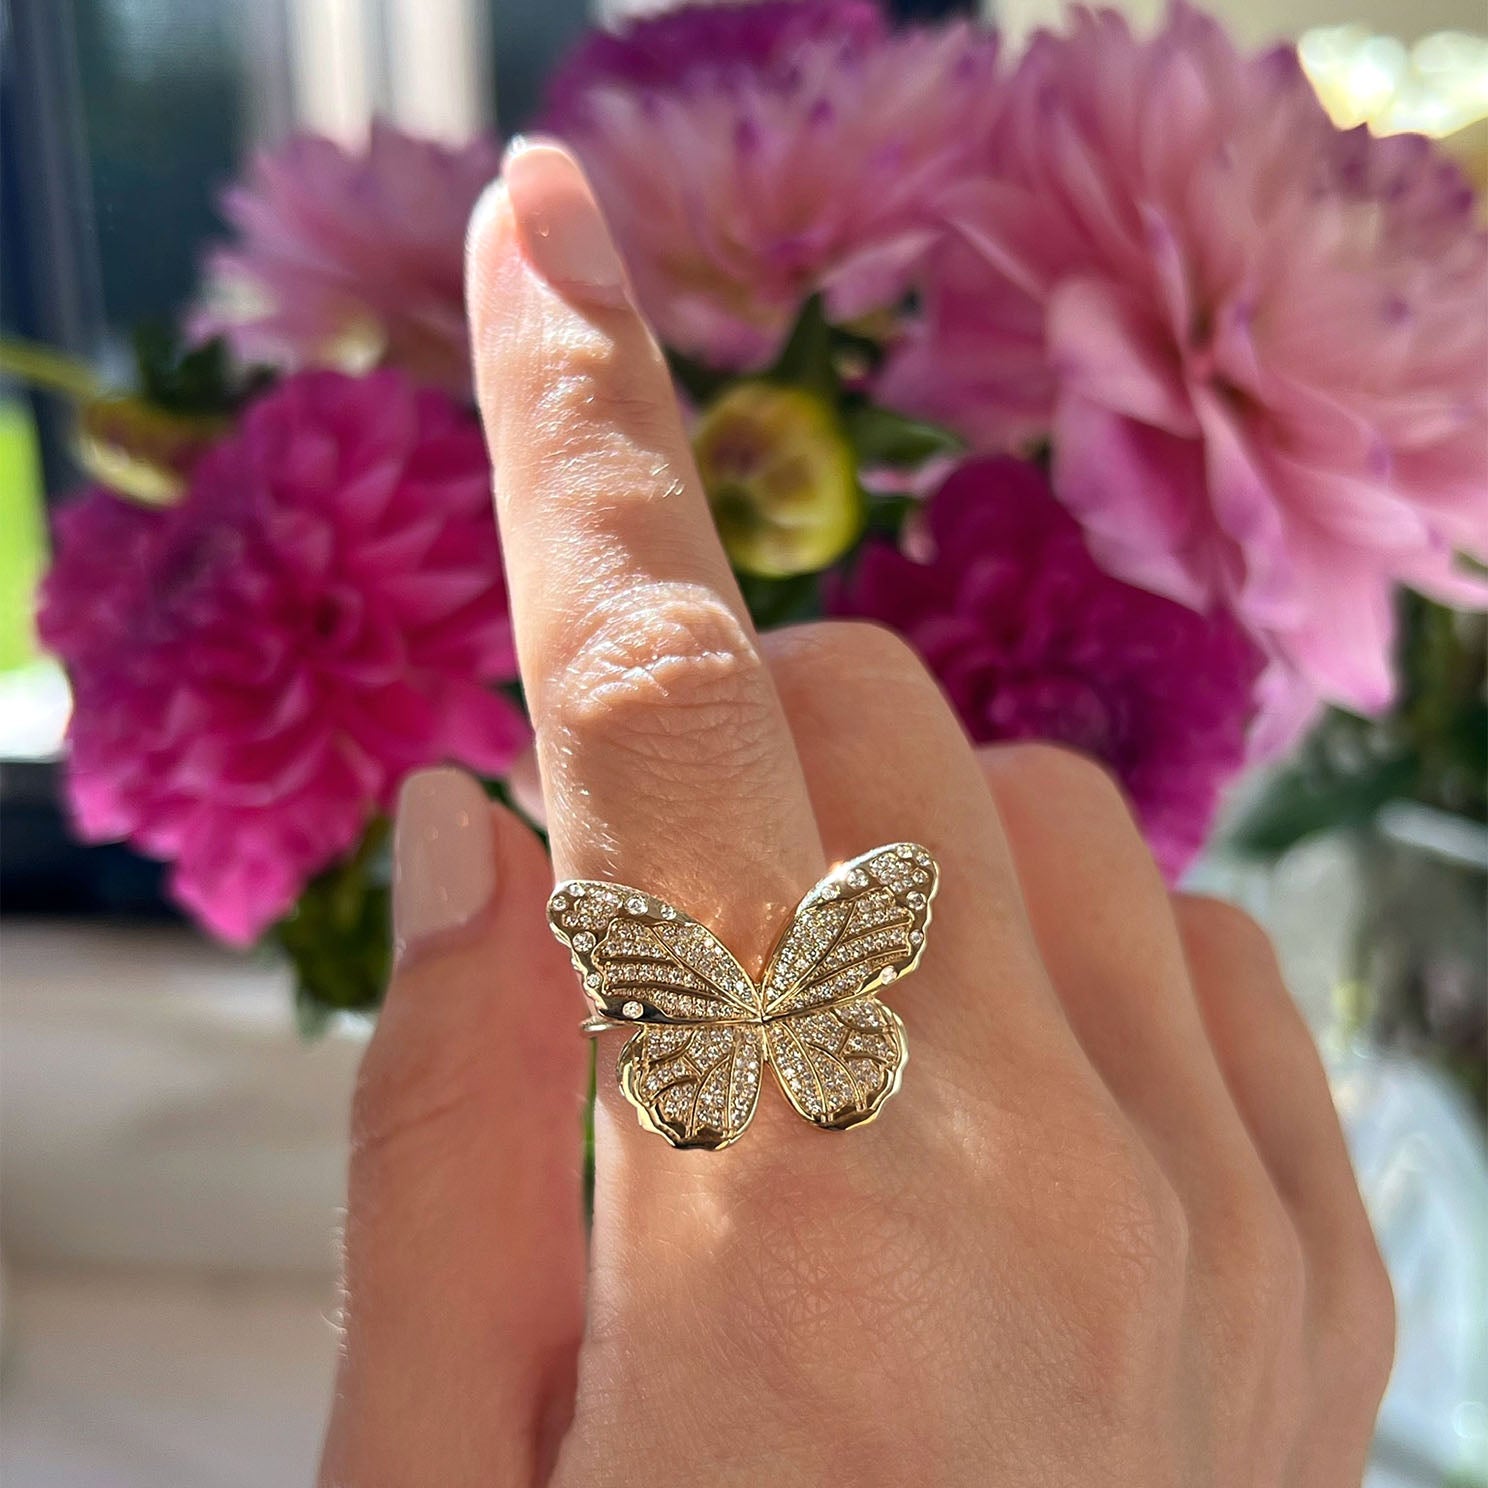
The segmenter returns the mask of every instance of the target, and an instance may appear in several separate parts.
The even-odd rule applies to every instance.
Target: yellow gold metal
[[[940,873],[929,851],[913,843],[893,843],[836,867],[805,896],[781,935],[757,983],[710,930],[663,900],[628,886],[582,879],[558,884],[548,903],[549,925],[570,953],[595,1014],[582,1026],[586,1034],[635,1025],[619,1059],[618,1080],[640,1123],[676,1147],[718,1150],[739,1139],[754,1114],[765,1064],[773,1067],[784,1094],[798,1114],[819,1128],[841,1130],[873,1120],[899,1085],[908,1054],[902,1022],[873,994],[916,969],[922,954]]]

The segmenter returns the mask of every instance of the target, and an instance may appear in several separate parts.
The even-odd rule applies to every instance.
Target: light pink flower
[[[1221,612],[1210,618],[1110,576],[1093,562],[1078,525],[1054,500],[1045,474],[1034,465],[1006,458],[981,458],[959,466],[927,503],[919,558],[908,556],[886,541],[869,542],[832,602],[834,613],[873,618],[902,633],[925,658],[975,741],[1042,740],[1074,746],[1106,764],[1128,792],[1154,855],[1170,879],[1176,879],[1205,841],[1223,788],[1243,765],[1263,658],[1232,617]]]
[[[720,366],[754,367],[770,359],[807,297],[820,289],[839,322],[891,304],[902,295],[936,230],[932,207],[939,190],[957,176],[993,109],[997,51],[990,35],[965,26],[892,32],[867,0],[770,0],[763,4],[690,6],[585,42],[555,80],[545,127],[565,138],[583,160],[627,259],[640,301],[667,345]]]
[[[927,293],[927,319],[886,373],[878,397],[908,411],[947,419],[992,448],[1051,436],[1056,494],[1084,524],[1097,559],[1112,572],[1197,608],[1231,605],[1273,656],[1327,700],[1375,711],[1391,699],[1392,587],[1401,581],[1453,602],[1482,603],[1485,585],[1455,567],[1454,550],[1488,558],[1488,238],[1475,224],[1471,192],[1456,170],[1423,139],[1338,132],[1325,117],[1289,48],[1244,58],[1214,24],[1180,3],[1155,38],[1139,42],[1115,13],[1076,11],[1068,37],[1038,36],[1011,82],[984,180],[963,184],[945,198],[959,240],[946,245]]]
[[[323,137],[302,135],[256,157],[246,180],[227,191],[221,209],[238,236],[234,244],[216,249],[207,257],[207,300],[191,326],[196,338],[224,334],[241,360],[290,367],[376,363],[399,367],[420,380],[463,394],[470,386],[470,365],[463,306],[463,246],[466,223],[480,191],[499,172],[500,148],[484,136],[456,149],[421,140],[381,123],[374,125],[365,151],[353,152]]]
[[[201,459],[180,505],[150,510],[95,488],[63,509],[57,523],[58,553],[43,594],[40,631],[68,668],[76,702],[69,736],[68,790],[78,827],[91,840],[128,839],[147,854],[173,862],[172,891],[214,934],[245,944],[291,907],[308,877],[353,848],[374,811],[388,807],[402,776],[423,764],[449,759],[498,775],[527,742],[521,709],[491,686],[516,674],[484,445],[476,419],[446,397],[388,370],[358,379],[324,371],[293,375],[249,407],[238,428]]]

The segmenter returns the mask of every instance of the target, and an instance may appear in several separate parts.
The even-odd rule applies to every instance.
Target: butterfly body
[[[761,977],[756,981],[708,929],[657,897],[620,885],[585,880],[559,884],[549,903],[549,925],[569,950],[597,1017],[591,1027],[631,1025],[636,1029],[619,1057],[620,1085],[643,1125],[679,1147],[723,1148],[739,1138],[755,1113],[765,1065],[773,1067],[788,1101],[801,1116],[818,1127],[841,1130],[872,1119],[898,1087],[908,1052],[901,1021],[873,993],[918,965],[939,873],[927,850],[910,842],[876,849],[835,869],[805,896],[772,953]]]

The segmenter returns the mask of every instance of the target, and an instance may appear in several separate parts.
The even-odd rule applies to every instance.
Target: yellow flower
[[[723,543],[735,567],[750,575],[781,578],[826,568],[850,548],[862,529],[864,512],[854,455],[832,407],[808,391],[752,380],[730,388],[706,410],[693,435],[697,463]]]

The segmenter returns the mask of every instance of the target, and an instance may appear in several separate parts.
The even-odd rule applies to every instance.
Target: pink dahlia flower
[[[955,187],[944,204],[959,234],[938,262],[925,324],[890,369],[878,396],[910,411],[946,418],[990,447],[1052,434],[1056,494],[1084,525],[1094,554],[1108,571],[1199,609],[1232,606],[1268,650],[1325,699],[1374,711],[1391,700],[1392,586],[1403,581],[1453,602],[1480,602],[1488,590],[1453,566],[1456,551],[1488,558],[1488,238],[1475,226],[1471,189],[1425,139],[1338,132],[1328,121],[1290,50],[1241,57],[1216,25],[1179,3],[1157,37],[1139,42],[1115,13],[1077,11],[1069,36],[1039,35],[1009,84],[985,179]]]
[[[238,235],[236,243],[216,249],[207,259],[207,299],[191,327],[198,338],[224,334],[241,360],[275,365],[397,366],[422,381],[460,393],[471,383],[463,303],[463,247],[466,224],[478,195],[499,170],[500,148],[486,137],[454,150],[375,123],[365,152],[352,152],[325,138],[303,135],[257,156],[246,180],[227,191],[221,210]]]
[[[868,0],[768,0],[761,4],[693,6],[636,23],[619,35],[598,34],[583,45],[554,81],[546,127],[565,138],[583,160],[625,254],[640,301],[667,345],[720,366],[751,367],[767,362],[811,292],[824,291],[834,319],[850,319],[898,300],[936,231],[932,210],[937,193],[956,177],[993,105],[996,49],[989,35],[963,26],[892,33]]]
[[[150,510],[95,488],[62,510],[57,523],[58,551],[42,597],[41,632],[68,668],[75,695],[67,785],[81,833],[93,840],[128,839],[147,854],[174,862],[172,891],[213,933],[244,944],[291,907],[308,877],[346,853],[412,768],[448,758],[495,775],[522,749],[528,735],[519,708],[491,686],[516,674],[483,439],[475,419],[446,397],[386,370],[358,379],[323,371],[291,376],[247,409],[239,427],[202,458],[179,505]]]
[[[924,514],[926,557],[917,561],[883,540],[868,546],[832,603],[836,613],[880,620],[909,639],[941,682],[974,741],[1043,740],[1070,745],[1104,762],[1125,787],[1160,867],[1175,880],[1206,840],[1223,787],[1243,765],[1264,658],[1236,623],[1223,613],[1207,616],[1112,577],[1095,565],[1078,525],[1054,500],[1045,474],[1033,465],[1005,458],[981,458],[960,466],[929,500]]]

